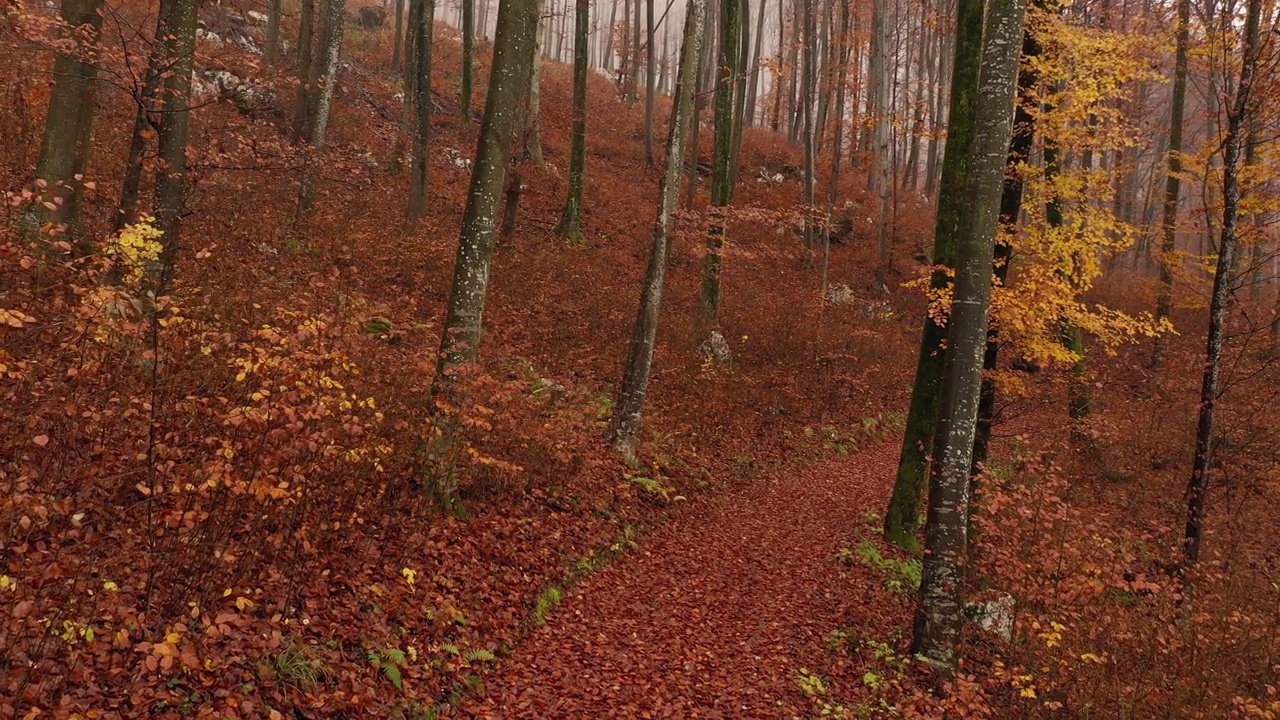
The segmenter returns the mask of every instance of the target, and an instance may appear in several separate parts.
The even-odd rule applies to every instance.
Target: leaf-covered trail
[[[576,586],[550,616],[546,627],[536,630],[487,682],[487,696],[473,699],[463,715],[488,718],[786,718],[807,716],[814,705],[798,688],[797,672],[821,656],[824,635],[839,626],[841,602],[830,582],[839,569],[833,558],[868,510],[879,510],[893,473],[892,449],[882,442],[852,456],[758,479],[717,497],[692,504],[618,560]]]

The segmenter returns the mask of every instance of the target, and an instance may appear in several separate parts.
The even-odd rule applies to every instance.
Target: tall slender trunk
[[[918,67],[914,76],[914,87],[910,103],[912,114],[912,122],[909,142],[910,143],[902,187],[913,191],[917,189],[919,172],[921,145],[921,137],[924,131],[924,82],[928,43],[925,39],[924,34],[926,28],[925,13],[922,8],[919,35],[916,42]]]
[[[585,182],[585,168],[587,117],[587,62],[590,0],[575,0],[575,18],[573,120],[571,131],[571,152],[569,174],[569,190],[556,232],[574,241],[581,241],[581,215]]]
[[[1169,317],[1172,307],[1173,274],[1177,236],[1177,223],[1182,165],[1182,141],[1189,58],[1189,38],[1190,0],[1178,0],[1174,78],[1170,107],[1170,125],[1166,155],[1167,174],[1162,219],[1162,240],[1160,254],[1159,292],[1155,315],[1157,323]],[[1164,352],[1164,333],[1156,336],[1152,359],[1152,367],[1157,368],[1162,364]]]
[[[712,328],[718,324],[721,300],[721,288],[722,256],[726,232],[726,220],[715,210],[729,206],[733,193],[733,180],[731,164],[734,127],[734,103],[735,77],[741,34],[739,25],[741,5],[737,0],[723,0],[720,4],[720,32],[717,62],[714,128],[713,176],[711,190],[712,219],[706,242],[707,253],[705,259],[701,300],[702,320]]]
[[[393,35],[393,51],[391,67],[391,72],[393,76],[400,74],[402,58],[401,54],[404,20],[405,0],[396,0],[394,11],[395,13]]]
[[[634,457],[652,367],[672,224],[672,216],[679,202],[681,166],[685,152],[684,141],[689,131],[692,101],[692,88],[699,70],[706,0],[691,0],[686,9],[685,24],[667,145],[665,164],[659,194],[659,203],[654,223],[649,261],[621,387],[609,428],[609,436],[615,448],[625,457]]]
[[[812,255],[816,245],[816,216],[814,212],[816,181],[816,148],[815,97],[817,76],[816,59],[816,20],[814,10],[814,0],[799,0],[803,5],[803,83],[801,93],[803,118],[804,166],[804,180],[803,201],[805,205],[804,240],[806,263],[812,263]]]
[[[654,167],[654,99],[656,87],[655,80],[655,35],[654,0],[646,0],[646,88],[644,130],[644,141],[646,165],[650,167]]]
[[[998,224],[1003,178],[1010,140],[1018,62],[1026,7],[1026,0],[991,0],[981,64],[981,78],[973,120],[976,130],[971,143],[971,162],[966,184],[966,208],[957,245],[957,271],[953,302],[948,323],[948,349],[943,386],[943,409],[938,422],[930,479],[921,586],[911,652],[920,654],[928,663],[949,671],[954,667],[963,616],[967,545],[968,491],[991,288],[994,241]]]
[[[949,271],[955,267],[956,242],[960,232],[960,221],[969,206],[969,199],[965,197],[971,160],[970,149],[975,132],[974,113],[978,98],[979,67],[983,33],[983,0],[958,0],[954,63],[950,91],[948,135],[944,157],[936,218],[933,257],[935,268],[931,278],[931,289],[942,290],[950,285]],[[918,548],[916,536],[920,523],[920,511],[941,401],[941,383],[946,351],[946,329],[929,314],[924,318],[920,349],[894,489],[885,518],[885,535],[888,540],[908,549]]]
[[[1234,260],[1238,244],[1237,230],[1241,196],[1239,166],[1245,138],[1244,126],[1252,105],[1254,77],[1261,48],[1260,33],[1262,0],[1247,0],[1241,68],[1233,105],[1227,112],[1227,127],[1223,145],[1222,178],[1223,212],[1217,261],[1209,311],[1209,321],[1193,465],[1187,493],[1188,505],[1183,552],[1186,564],[1195,564],[1200,556],[1209,476],[1216,405],[1219,395],[1219,375],[1228,303],[1237,283]]]
[[[26,221],[28,235],[34,236],[46,225],[74,228],[78,220],[82,178],[88,157],[98,71],[97,62],[98,45],[102,23],[102,0],[62,0],[60,17],[65,26],[60,33],[63,38],[73,38],[71,50],[56,55],[53,71],[55,80],[50,96],[49,107],[35,174],[36,183],[45,185],[40,190],[41,203],[34,203],[31,215]]]
[[[280,21],[282,13],[282,0],[270,0],[268,19],[265,37],[264,59],[268,66],[274,65],[278,62],[280,46]]]
[[[465,406],[465,389],[456,381],[465,367],[478,359],[497,216],[508,169],[520,95],[527,90],[527,82],[535,56],[539,4],[537,0],[502,0],[499,8],[489,84],[455,264],[447,314],[442,333],[436,374],[431,393],[437,411],[432,439],[428,444],[425,472],[445,510],[459,516],[464,513],[457,494],[455,467],[461,447],[457,437],[461,419],[445,409]]]
[[[614,67],[614,53],[613,44],[615,32],[618,6],[618,0],[613,0],[612,5],[609,23],[606,29],[604,55],[602,66],[607,70],[612,71]]]
[[[309,156],[307,166],[304,171],[299,202],[299,213],[305,216],[314,208],[315,196],[319,177],[314,165],[324,147],[338,73],[345,8],[344,0],[326,0],[322,52],[319,64],[313,64],[310,82],[313,88],[312,106],[308,112],[308,128]],[[430,102],[429,98],[419,98],[419,103]]]
[[[434,107],[431,90],[433,35],[435,0],[411,0],[419,5],[416,24],[411,24],[411,31],[415,33],[416,72],[414,78],[416,105],[416,125],[413,138],[410,168],[410,191],[406,219],[408,232],[416,231],[418,220],[424,215],[429,187],[429,154],[431,134],[431,118]]]
[[[167,33],[167,17],[172,12],[173,0],[162,0],[159,7],[155,35],[156,41],[150,54],[146,73],[141,84],[133,91],[136,105],[134,125],[122,185],[121,197],[115,220],[116,231],[139,220],[139,208],[144,159],[149,145],[148,136],[154,137],[160,119],[155,116],[155,100],[167,62],[163,40]]]
[[[701,122],[702,110],[705,104],[706,88],[710,84],[707,78],[707,72],[713,65],[713,24],[711,15],[717,8],[717,0],[706,0],[706,16],[702,24],[702,39],[698,45],[699,51],[697,76],[695,80],[694,102],[690,138],[691,157],[687,162],[686,174],[687,194],[685,202],[686,209],[692,209],[695,203],[697,190],[700,181],[699,174]]]
[[[780,125],[783,93],[785,84],[784,79],[784,64],[785,32],[785,0],[778,0],[778,44],[773,73],[772,90],[774,97],[774,101],[770,123],[770,127],[773,132],[778,132]],[[764,12],[764,4],[762,3],[761,11]]]
[[[754,48],[750,65],[750,76],[745,103],[746,112],[745,119],[748,124],[755,124],[758,91],[761,77],[761,65],[764,31],[764,23],[767,7],[765,2],[760,0],[757,19]],[[749,23],[750,19],[749,15],[743,18],[744,24]]]
[[[462,6],[462,49],[460,89],[461,101],[460,115],[463,121],[470,121],[472,117],[471,107],[473,94],[472,85],[474,42],[474,0],[461,0]]]
[[[740,36],[738,54],[735,67],[733,133],[729,166],[731,188],[737,186],[739,167],[739,158],[745,124],[747,80],[747,64],[749,60],[750,36],[750,9],[749,0],[740,0],[739,24]]]
[[[932,197],[937,189],[939,180],[941,137],[941,130],[947,123],[946,94],[942,89],[950,74],[953,54],[946,52],[948,44],[947,38],[941,33],[937,34],[937,52],[938,62],[930,66],[936,69],[932,84],[934,96],[933,112],[931,114],[931,130],[927,154],[925,183],[927,196]]]
[[[180,240],[180,222],[187,184],[186,157],[190,125],[190,99],[196,34],[198,0],[173,0],[162,43],[168,66],[158,100],[162,111],[158,130],[157,151],[159,162],[156,178],[154,206],[155,227],[162,232],[161,241],[163,248],[160,260],[158,279],[162,288],[171,278],[176,253]]]
[[[876,95],[875,132],[875,146],[876,187],[879,200],[878,235],[878,247],[879,265],[877,279],[877,291],[887,292],[887,273],[891,264],[890,243],[890,190],[892,162],[891,155],[891,114],[893,110],[890,92],[894,69],[890,63],[889,50],[890,6],[891,0],[876,0],[873,6],[873,23]]]
[[[293,141],[297,143],[306,140],[310,135],[309,112],[311,105],[311,95],[314,90],[311,86],[313,73],[312,66],[314,59],[313,39],[315,19],[315,4],[318,0],[301,0],[297,54],[297,72],[298,85],[295,103],[295,111],[292,130]]]
[[[633,9],[632,40],[632,58],[631,62],[632,70],[628,91],[628,99],[634,103],[638,98],[640,63],[641,25],[641,0],[632,0]]]

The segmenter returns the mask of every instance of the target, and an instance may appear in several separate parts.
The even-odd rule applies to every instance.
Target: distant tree
[[[34,235],[46,224],[73,227],[78,219],[81,184],[89,153],[98,70],[97,53],[102,24],[102,0],[62,0],[60,11],[60,36],[69,40],[68,47],[57,52],[53,69],[54,84],[51,91],[47,116],[35,174],[42,202],[34,204],[27,222],[29,234]]]
[[[980,82],[973,117],[975,132],[970,145],[971,160],[964,194],[971,207],[963,216],[957,243],[956,282],[948,320],[948,349],[943,384],[943,399],[932,459],[920,594],[911,650],[929,663],[949,671],[955,667],[955,654],[963,618],[967,546],[968,492],[988,320],[994,246],[999,219],[1000,199],[1011,131],[1016,81],[1027,0],[991,0],[982,52]]]
[[[644,131],[644,138],[646,165],[650,167],[654,167],[654,98],[656,90],[655,58],[656,54],[655,37],[654,0],[646,0],[646,89]]]
[[[509,163],[520,97],[526,87],[534,58],[539,4],[537,0],[502,0],[499,8],[489,83],[456,259],[446,319],[443,327],[432,395],[437,412],[424,470],[440,503],[452,514],[463,513],[457,494],[456,475],[458,418],[446,409],[462,407],[464,390],[457,381],[460,370],[478,359],[497,217]]]
[[[311,71],[308,83],[312,89],[309,98],[310,106],[307,110],[306,125],[309,156],[308,166],[303,174],[302,187],[299,199],[299,212],[304,215],[309,214],[314,206],[318,174],[314,166],[315,157],[324,147],[337,79],[345,16],[345,0],[325,0],[322,42],[320,46],[321,53],[318,63],[311,63]]]
[[[692,89],[696,83],[707,0],[691,0],[687,7],[675,94],[669,126],[665,163],[659,193],[659,201],[652,233],[650,256],[622,383],[609,428],[609,440],[624,457],[634,457],[653,361],[674,211],[679,206],[681,166],[685,153],[685,139],[688,134],[692,115]]]
[[[175,254],[179,244],[179,230],[186,187],[186,153],[190,131],[190,102],[197,23],[198,0],[173,0],[166,22],[162,44],[168,65],[158,99],[161,116],[158,131],[158,165],[154,203],[155,227],[164,233],[161,237],[162,249],[159,280],[164,284],[171,276]]]
[[[1228,304],[1238,282],[1235,263],[1239,242],[1238,232],[1241,197],[1240,164],[1246,133],[1247,116],[1255,108],[1254,85],[1262,44],[1260,34],[1262,0],[1247,0],[1241,52],[1241,66],[1233,103],[1227,110],[1227,128],[1223,139],[1222,180],[1222,223],[1211,298],[1193,464],[1187,492],[1188,507],[1183,550],[1184,561],[1191,565],[1198,561],[1201,549],[1211,458],[1216,406],[1219,398],[1220,369]]]
[[[461,101],[460,117],[465,121],[471,121],[473,56],[474,38],[474,0],[462,0],[462,50],[461,85],[460,89]]]
[[[805,206],[804,237],[805,262],[811,267],[816,246],[816,219],[813,209],[816,198],[816,135],[818,131],[814,109],[817,77],[816,30],[814,0],[798,0],[803,28],[803,47],[800,97],[798,101],[800,105],[803,131],[802,138],[804,145],[804,178],[803,201]]]
[[[282,12],[282,0],[270,0],[267,25],[265,36],[264,61],[268,66],[277,64],[279,58],[280,44],[280,23]]]
[[[716,215],[731,203],[733,194],[732,151],[734,132],[734,110],[735,80],[739,55],[740,30],[739,26],[741,5],[737,0],[721,0],[720,5],[720,30],[718,58],[716,65],[716,89],[714,115],[714,145],[711,194],[712,218],[706,241],[707,252],[704,267],[701,306],[703,319],[714,326],[719,320],[721,297],[721,275],[727,222],[722,215]]]
[[[768,4],[762,0],[759,5],[752,58],[748,66],[750,75],[747,86],[747,92],[745,100],[745,123],[754,125],[756,116],[757,98],[760,81],[764,31],[764,22]],[[751,19],[747,16],[742,20],[747,24]]]
[[[969,148],[975,131],[973,115],[977,98],[983,27],[983,0],[958,0],[954,61],[950,92],[948,131],[936,217],[932,258],[935,266],[930,285],[935,292],[945,289],[951,282],[949,272],[955,265],[955,246],[961,219],[968,208],[967,181],[970,163]],[[920,526],[920,513],[941,399],[941,381],[946,352],[946,329],[931,312],[924,318],[920,349],[894,489],[885,518],[885,538],[907,549],[918,549],[917,532]]]
[[[151,138],[155,137],[155,130],[159,123],[156,105],[156,97],[163,80],[162,75],[169,60],[166,55],[167,21],[173,10],[174,0],[160,0],[153,46],[149,56],[147,68],[141,82],[134,89],[135,117],[122,185],[121,198],[117,209],[115,227],[117,231],[138,220],[144,158]]]
[[[298,85],[292,131],[294,143],[305,141],[309,136],[309,115],[311,103],[310,99],[314,89],[311,85],[312,80],[314,55],[313,40],[315,20],[315,4],[318,0],[301,0],[300,5],[296,71]]]
[[[587,64],[590,0],[576,0],[575,13],[573,122],[571,130],[571,151],[569,173],[569,190],[560,220],[556,229],[557,234],[576,240],[581,237],[581,217],[585,179],[585,167],[587,120],[587,83],[588,71]]]
[[[395,0],[395,13],[392,42],[393,46],[393,52],[391,64],[391,72],[393,76],[400,74],[401,70],[402,54],[402,43],[404,19],[405,0]]]
[[[415,34],[415,73],[412,79],[415,89],[414,96],[416,100],[416,126],[413,139],[410,178],[410,193],[407,214],[407,227],[410,232],[415,231],[418,220],[425,214],[426,199],[429,188],[429,153],[431,133],[431,117],[434,106],[431,91],[432,54],[435,0],[411,0],[411,4],[417,7],[416,11],[411,11],[410,31]]]
[[[1189,55],[1190,0],[1178,0],[1176,28],[1175,63],[1170,108],[1170,119],[1166,157],[1166,183],[1161,224],[1162,238],[1160,253],[1159,291],[1156,309],[1156,321],[1167,318],[1172,310],[1173,267],[1175,258],[1182,164],[1184,115],[1186,98]],[[1156,336],[1151,366],[1156,369],[1162,364],[1164,351],[1164,334]]]

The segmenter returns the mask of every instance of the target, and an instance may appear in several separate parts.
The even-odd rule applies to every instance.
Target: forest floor
[[[834,586],[840,544],[867,513],[882,506],[893,470],[893,443],[878,443],[857,454],[759,478],[720,495],[693,502],[622,558],[581,582],[487,682],[487,695],[462,711],[480,717],[777,718],[806,716],[813,704],[799,681],[823,650],[824,638],[840,624],[846,599]]]

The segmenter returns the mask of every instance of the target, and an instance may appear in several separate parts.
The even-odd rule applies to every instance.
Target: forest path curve
[[[822,656],[823,637],[840,625],[840,603],[828,580],[839,570],[833,559],[868,511],[880,512],[894,468],[892,442],[874,444],[853,455],[759,478],[722,494],[695,501],[621,557],[570,590],[542,628],[536,629],[486,682],[486,696],[473,699],[461,709],[465,717],[490,718],[795,718],[809,715],[814,703],[800,691],[796,673]]]

